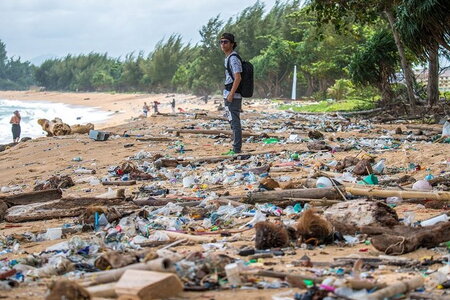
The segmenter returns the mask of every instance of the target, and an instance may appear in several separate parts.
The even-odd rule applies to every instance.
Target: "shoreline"
[[[105,93],[89,92],[77,93],[73,92],[35,91],[0,91],[0,98],[6,100],[33,101],[59,103],[78,106],[95,108],[111,114],[105,121],[94,122],[96,129],[102,129],[116,126],[128,123],[131,119],[139,117],[142,113],[142,107],[145,101],[150,107],[153,101],[157,101],[161,103],[159,110],[161,112],[171,112],[170,102],[174,97],[177,102],[177,108],[190,109],[197,108],[209,110],[215,109],[212,101],[205,105],[198,101],[194,101],[199,98],[193,95],[175,94],[150,94],[136,93],[132,94],[120,93]]]

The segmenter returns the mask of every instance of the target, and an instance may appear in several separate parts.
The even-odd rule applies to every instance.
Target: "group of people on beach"
[[[241,80],[241,74],[243,69],[241,60],[239,59],[235,50],[237,46],[234,35],[230,33],[223,33],[221,36],[219,41],[220,47],[225,56],[225,77],[223,94],[225,114],[230,124],[233,133],[232,137],[233,141],[233,148],[225,154],[235,154],[241,152],[242,144],[242,132],[240,116],[242,108],[242,97],[239,91],[239,87]],[[20,124],[21,120],[21,115],[17,109],[13,114],[10,121],[13,138],[14,143],[20,142],[21,128]],[[142,108],[144,117],[147,117],[150,107],[145,101]],[[155,114],[159,113],[158,107],[161,102],[153,101],[153,109]],[[172,109],[172,113],[175,113],[175,98],[170,103]],[[205,102],[207,102],[207,96]]]
[[[145,101],[144,104],[142,108],[143,112],[143,114],[146,118],[148,115],[149,110],[150,112],[150,108],[149,106]],[[153,106],[154,114],[158,114],[159,112],[159,111],[158,107],[161,103],[157,101],[153,101]],[[175,99],[172,99],[172,101],[170,103],[172,109],[172,113],[175,113],[175,103],[176,105]]]

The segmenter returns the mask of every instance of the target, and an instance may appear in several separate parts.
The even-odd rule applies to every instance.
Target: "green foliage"
[[[259,94],[270,95],[281,95],[282,82],[290,71],[294,63],[295,55],[295,49],[292,44],[287,41],[280,38],[270,37],[271,41],[270,45],[259,55],[255,57],[250,61],[254,64],[255,78],[257,82],[256,88],[262,89],[263,92]]]
[[[319,103],[306,105],[280,105],[279,108],[281,110],[290,110],[298,112],[325,112],[348,111],[367,110],[375,107],[375,101],[370,101],[364,100],[357,98],[356,98],[338,102],[334,101],[320,101]]]
[[[122,63],[115,59],[109,58],[107,54],[89,53],[91,54],[75,56],[69,55],[62,59],[53,59],[45,61],[35,72],[35,78],[39,85],[51,90],[89,91],[114,91],[123,71],[122,70]]]
[[[161,91],[172,90],[172,79],[176,71],[184,60],[186,55],[189,50],[189,46],[183,47],[181,35],[172,35],[166,42],[160,41],[156,46],[154,51],[149,55],[148,60],[143,62],[143,74],[149,79],[146,83],[150,83],[152,90]]]
[[[364,44],[361,47],[352,59],[349,69],[350,77],[354,83],[364,86],[369,86],[371,85],[377,87],[382,94],[384,100],[389,101],[392,96],[390,84],[394,79],[395,71],[398,65],[399,61],[395,43],[392,36],[388,31],[384,30],[376,33]]]
[[[218,42],[221,32],[232,32],[238,44],[237,50],[243,59],[252,62],[255,68],[255,96],[272,97],[286,96],[290,95],[294,64],[297,66],[297,95],[325,99],[330,96],[340,101],[352,96],[375,99],[381,94],[384,101],[396,95],[392,88],[393,76],[399,69],[399,50],[393,41],[392,34],[398,28],[404,40],[409,36],[403,32],[410,32],[411,41],[418,45],[408,44],[413,51],[406,50],[406,55],[402,54],[409,62],[417,60],[413,54],[420,55],[430,42],[443,41],[448,44],[448,1],[438,0],[390,0],[311,0],[306,2],[297,0],[278,1],[267,13],[263,3],[258,1],[224,22],[219,16],[212,17],[199,31],[201,39],[197,45],[184,44],[180,35],[173,34],[166,40],[161,40],[147,57],[141,52],[135,56],[132,52],[121,59],[110,58],[106,54],[68,55],[64,58],[49,60],[35,70],[35,80],[49,90],[146,92],[182,92],[203,95],[219,92],[223,88],[224,72],[224,57]],[[8,61],[4,45],[0,41],[0,78],[4,78],[5,67]],[[390,27],[384,18],[387,12],[396,17],[398,21],[395,27]],[[354,108],[345,101],[337,104]],[[14,68],[18,68],[19,63],[13,62]],[[13,84],[8,80],[4,85]],[[355,86],[349,83],[350,78]]]
[[[450,1],[444,0],[409,0],[407,1],[402,1],[397,10],[397,19],[396,26],[401,34],[403,40],[415,54],[423,58],[427,57],[430,51],[433,51],[439,44],[450,50],[449,43],[450,45]]]
[[[340,101],[344,99],[355,91],[354,87],[351,81],[350,80],[342,79],[338,79],[332,87],[328,88],[327,92],[330,97],[337,101]]]
[[[7,56],[6,45],[0,41],[0,90],[23,90],[28,88],[34,84],[33,67],[29,62],[21,62],[20,57],[16,59],[17,58],[12,57],[8,58]]]

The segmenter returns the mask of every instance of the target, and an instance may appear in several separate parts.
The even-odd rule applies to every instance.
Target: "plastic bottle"
[[[427,174],[429,175],[426,175],[424,179],[428,181],[432,180],[433,178],[434,180],[434,176],[431,174]]]
[[[96,173],[95,170],[87,169],[83,168],[79,168],[80,169],[76,169],[74,172],[77,174],[94,174]]]
[[[440,222],[447,222],[449,219],[447,215],[448,214],[443,214],[432,218],[425,220],[420,223],[422,227],[431,226],[436,224]]]

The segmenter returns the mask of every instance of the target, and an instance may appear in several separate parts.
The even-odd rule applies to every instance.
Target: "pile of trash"
[[[67,223],[31,231],[24,230],[0,235],[0,290],[11,290],[37,282],[49,283],[45,299],[90,299],[94,297],[146,299],[177,297],[184,292],[239,290],[286,289],[272,295],[272,299],[379,299],[404,297],[430,299],[444,296],[450,286],[450,265],[449,258],[450,224],[447,212],[450,195],[450,164],[443,164],[440,173],[425,169],[417,162],[399,162],[386,158],[388,154],[433,141],[413,141],[396,137],[398,132],[376,138],[328,136],[323,135],[353,132],[362,133],[375,130],[375,126],[366,121],[355,123],[340,115],[325,117],[304,114],[300,123],[293,112],[267,115],[252,127],[259,135],[250,136],[246,142],[264,147],[262,151],[210,157],[192,157],[187,141],[177,137],[165,144],[161,151],[140,150],[103,170],[83,167],[81,156],[71,160],[77,164],[67,170],[71,174],[56,174],[44,180],[36,180],[32,192],[22,192],[27,186],[12,185],[1,188],[5,195],[0,197],[0,221],[6,220],[3,229],[10,229],[20,222],[61,219]],[[85,193],[90,188],[105,186],[110,191],[94,196],[68,196],[66,191],[80,186]],[[198,122],[195,128],[226,130],[223,121]],[[433,257],[412,258],[403,256],[423,248],[432,249]],[[45,249],[30,253],[29,245],[52,241]],[[271,150],[272,145],[284,146],[288,149]],[[300,128],[305,134],[294,134],[292,128]],[[271,128],[280,120],[284,120],[281,127]],[[425,217],[418,214],[425,209],[430,209]]]

